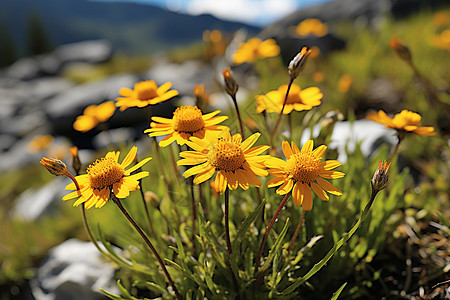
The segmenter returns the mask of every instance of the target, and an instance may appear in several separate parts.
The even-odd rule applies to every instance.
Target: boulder
[[[30,282],[33,296],[38,300],[87,300],[108,299],[101,293],[100,288],[104,289],[115,294],[120,294],[114,279],[115,270],[115,266],[104,258],[95,246],[90,242],[86,242],[75,239],[69,239],[50,250],[47,256],[40,265],[37,270],[36,275]]]
[[[49,183],[38,189],[30,189],[21,194],[17,200],[15,206],[12,210],[12,215],[16,218],[29,221],[33,221],[45,215],[47,215],[55,211],[58,204],[62,203],[61,199],[64,195],[64,187],[71,182],[67,177],[57,177]]]

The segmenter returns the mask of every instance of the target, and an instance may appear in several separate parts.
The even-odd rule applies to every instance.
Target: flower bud
[[[56,175],[66,175],[67,177],[68,172],[66,166],[61,160],[44,157],[43,157],[40,162],[51,174]]]
[[[146,202],[153,206],[153,207],[158,209],[160,204],[160,200],[158,196],[154,192],[150,191],[146,191],[144,194],[144,198]]]
[[[387,164],[386,160],[383,165],[383,163],[381,160],[380,162],[377,169],[374,174],[372,180],[371,179],[372,189],[377,192],[378,192],[384,189],[387,185],[387,183],[389,179],[389,171],[391,163]]]
[[[388,44],[390,47],[398,57],[407,62],[412,62],[412,56],[409,47],[396,37],[392,37]]]
[[[307,47],[303,47],[299,53],[293,58],[289,64],[288,69],[289,74],[292,79],[294,79],[298,77],[300,73],[303,69],[306,63],[308,57],[311,53],[311,50]]]
[[[75,146],[70,148],[70,152],[72,160],[72,166],[77,174],[79,174],[82,166],[78,155],[78,148]]]
[[[231,97],[235,97],[236,94],[238,89],[238,85],[232,75],[230,67],[229,67],[223,71],[222,74],[224,78],[225,84],[225,90]]]

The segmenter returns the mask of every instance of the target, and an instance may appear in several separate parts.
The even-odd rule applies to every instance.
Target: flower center
[[[186,106],[182,106],[176,109],[174,113],[173,120],[173,126],[175,131],[180,132],[184,132],[191,133],[196,132],[204,128],[205,124],[203,119],[201,110],[196,107],[197,106],[193,107],[188,105]]]
[[[245,157],[240,145],[232,141],[226,141],[221,138],[218,141],[208,153],[208,158],[212,166],[219,170],[234,172],[242,167],[245,162]]]
[[[89,176],[91,187],[95,189],[103,189],[111,186],[115,183],[119,182],[123,178],[125,171],[111,156],[107,158],[101,158],[101,160],[97,160],[92,164],[88,167],[87,172]]]
[[[146,85],[140,85],[135,88],[136,92],[137,92],[137,96],[139,100],[147,100],[152,99],[158,96],[155,88],[154,88],[148,84],[144,84]]]
[[[315,181],[319,174],[319,163],[320,159],[313,157],[311,152],[307,153],[301,153],[293,154],[287,161],[285,167],[285,171],[288,175],[291,178],[295,181],[299,181],[308,184]]]

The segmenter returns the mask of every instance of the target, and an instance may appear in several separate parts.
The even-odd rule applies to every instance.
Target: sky
[[[203,14],[211,14],[222,19],[241,22],[258,26],[265,26],[273,22],[278,20],[296,10],[304,7],[325,2],[330,0],[102,0],[105,1],[114,1],[146,3],[181,13],[186,13],[194,15]]]

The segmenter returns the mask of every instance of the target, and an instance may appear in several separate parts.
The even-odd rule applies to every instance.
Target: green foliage
[[[418,290],[419,286],[444,277],[448,270],[441,241],[449,240],[449,165],[442,163],[450,154],[443,132],[438,132],[436,137],[409,136],[403,140],[399,152],[401,156],[393,159],[387,188],[379,193],[369,208],[364,209],[371,198],[371,179],[380,160],[389,160],[391,150],[385,145],[367,159],[357,144],[354,150],[346,149],[348,161],[338,169],[346,174],[344,178],[331,181],[344,195],[332,197],[326,202],[315,196],[313,209],[306,212],[296,243],[289,247],[302,212],[289,198],[267,237],[258,271],[255,265],[260,247],[270,221],[283,197],[266,187],[269,178],[261,178],[262,186],[244,191],[239,188],[230,192],[229,226],[231,239],[231,254],[227,246],[224,222],[224,196],[215,194],[208,182],[193,187],[181,174],[185,169],[177,166],[175,162],[182,147],[155,148],[148,154],[155,158],[141,168],[151,174],[142,181],[141,190],[153,192],[158,196],[149,203],[137,191],[121,202],[154,245],[180,294],[187,299],[330,299],[380,298],[389,294],[391,288],[384,278],[394,276],[398,266],[404,267],[405,245],[413,240],[410,231],[415,234],[416,247],[420,248],[420,266],[430,273],[411,284],[409,290]],[[443,112],[428,110],[426,91],[411,85],[416,79],[404,63],[393,55],[387,44],[394,32],[410,44],[418,68],[427,73],[436,70],[431,76],[433,81],[448,83],[449,70],[441,66],[445,55],[441,50],[424,46],[413,38],[415,29],[429,36],[437,31],[429,24],[430,13],[400,22],[386,21],[378,31],[350,28],[343,23],[335,31],[350,39],[346,50],[312,60],[297,81],[302,87],[319,85],[326,99],[320,107],[307,112],[295,112],[282,122],[276,141],[291,140],[298,143],[305,129],[310,129],[326,120],[325,113],[338,108],[350,122],[360,117],[356,109],[366,97],[367,86],[374,78],[388,77],[404,98],[404,108],[421,112],[429,125],[436,126]],[[111,299],[173,299],[173,291],[154,253],[111,201],[101,209],[92,209],[86,212],[88,226],[101,253],[117,265],[117,280],[121,295],[114,295],[107,291],[101,291]],[[2,223],[0,233],[7,238],[8,244],[0,244],[1,283],[28,278],[33,275],[31,268],[48,248],[69,236],[80,235],[80,224],[68,204],[59,215],[35,223],[13,220]],[[258,90],[250,91],[248,100],[241,104],[243,116],[251,118],[255,124],[254,130],[262,133],[259,144],[268,144],[272,128],[277,116],[262,116],[254,114],[254,95],[265,93],[287,83],[288,75],[279,57],[257,62],[251,72],[260,78]],[[79,79],[69,69],[66,75],[80,83],[123,71],[141,72],[140,57],[135,60],[117,56],[111,62],[98,66]],[[28,169],[27,173],[8,174],[0,178],[5,184],[0,189],[3,216],[11,202],[9,195],[24,191],[23,177],[33,175],[38,186],[46,181],[40,172]],[[334,123],[324,126],[314,145],[329,144]],[[173,52],[171,57],[177,61],[200,56],[200,47],[193,46],[191,53]],[[338,91],[337,83],[343,74],[350,74],[353,81],[349,92]],[[312,81],[313,73],[321,71],[325,79],[319,83]],[[336,159],[337,151],[329,148],[324,159]],[[226,125],[238,129],[237,121],[230,118]],[[198,212],[194,224],[193,205]],[[272,155],[278,156],[279,149],[272,149]],[[436,229],[429,229],[432,222],[436,224]],[[226,115],[235,115],[230,109]],[[195,196],[192,206],[191,193]]]

